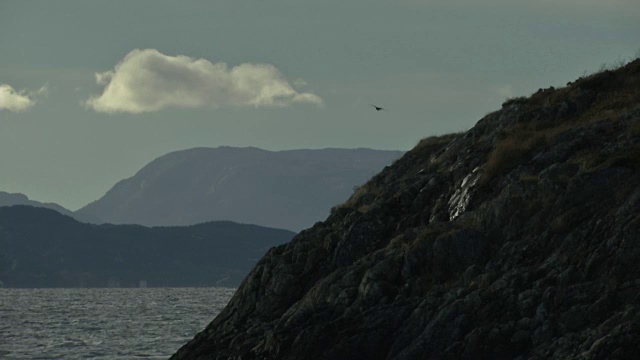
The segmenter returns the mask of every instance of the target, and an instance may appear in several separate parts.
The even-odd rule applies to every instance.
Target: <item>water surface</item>
[[[166,359],[207,325],[229,301],[235,290],[226,288],[141,288],[119,289],[0,289],[0,359],[88,359]]]

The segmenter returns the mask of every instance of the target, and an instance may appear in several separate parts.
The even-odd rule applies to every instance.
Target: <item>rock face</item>
[[[540,90],[530,97],[510,100],[498,111],[486,116],[467,132],[422,140],[416,147],[360,188],[347,202],[334,208],[327,220],[297,235],[290,243],[270,250],[253,269],[222,313],[209,326],[175,354],[172,359],[608,359],[636,359],[640,350],[640,111],[640,59],[624,67],[579,79],[563,88]]]
[[[256,148],[219,147],[215,148],[197,148],[169,153],[153,161],[144,167],[133,177],[120,181],[100,199],[77,211],[76,215],[91,216],[107,223],[120,224],[138,224],[148,226],[181,226],[216,220],[224,220],[299,231],[325,218],[332,206],[347,199],[352,194],[354,186],[361,185],[387,165],[401,156],[403,152],[362,149],[340,149],[269,151]]]
[[[0,207],[0,283],[7,287],[118,287],[219,286],[236,287],[259,259],[269,248],[289,241],[295,234],[289,231],[227,222],[211,222],[185,227],[164,227],[148,228],[136,225],[100,225],[84,224],[49,209],[26,206]]]

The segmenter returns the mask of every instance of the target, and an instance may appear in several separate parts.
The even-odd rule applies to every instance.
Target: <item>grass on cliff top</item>
[[[451,133],[437,136],[431,136],[420,140],[418,144],[409,152],[413,153],[421,153],[430,148],[438,148],[444,145],[449,143],[462,134],[463,133]]]
[[[508,100],[503,106],[516,105],[522,107],[524,112],[532,114],[549,109],[558,109],[562,106],[576,106],[575,102],[582,97],[595,97],[583,111],[568,112],[562,116],[551,116],[533,121],[523,122],[506,130],[501,136],[492,152],[488,156],[483,175],[479,181],[479,185],[485,185],[498,176],[506,173],[525,161],[538,151],[543,149],[553,138],[569,130],[599,122],[616,122],[624,114],[640,108],[640,58],[611,70],[605,70],[579,79],[563,88],[540,90],[528,98],[522,97]],[[594,168],[613,163],[630,165],[634,168],[640,168],[640,158],[636,158],[634,154],[616,154],[612,157],[605,158],[597,153],[597,144],[594,144],[594,151],[581,154],[587,167]],[[640,124],[633,124],[627,128],[628,136],[638,136],[640,132]]]
[[[620,116],[635,109],[640,109],[640,58],[625,64],[618,64],[616,68],[608,69],[583,77],[560,88],[540,89],[529,97],[521,97],[507,100],[502,106],[519,105],[524,113],[535,114],[551,108],[557,109],[565,102],[573,102],[585,95],[595,97],[585,109],[557,117],[540,118],[535,121],[529,121],[518,124],[504,131],[487,158],[482,176],[477,183],[481,186],[486,185],[493,179],[510,171],[552,142],[555,137],[569,130],[602,121],[617,121]],[[425,167],[437,166],[436,155],[432,154],[461,135],[461,132],[442,135],[424,138],[402,158],[410,162],[425,162]],[[347,201],[333,208],[332,212],[346,208],[352,208],[364,213],[368,211],[377,197],[382,194],[382,185],[375,180],[377,176],[361,186],[354,188],[354,193]],[[596,151],[581,154],[585,167],[594,168],[612,164],[618,164],[640,169],[640,147],[629,153],[621,153],[606,157]],[[627,128],[629,136],[640,136],[640,124],[634,123]],[[597,151],[598,144],[593,145]]]

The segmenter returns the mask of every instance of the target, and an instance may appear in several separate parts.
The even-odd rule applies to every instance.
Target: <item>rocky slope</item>
[[[640,59],[621,68],[582,78],[559,89],[541,89],[530,97],[507,100],[502,109],[486,116],[467,132],[422,140],[416,147],[360,188],[347,202],[335,208],[327,220],[299,234],[291,242],[268,252],[250,273],[223,312],[210,325],[176,353],[172,359],[624,359],[636,359],[640,350],[640,115]]]
[[[0,285],[7,287],[137,287],[143,285],[152,287],[169,286],[237,286],[260,258],[269,248],[289,241],[295,234],[289,231],[227,222],[211,222],[185,227],[162,227],[150,228],[134,225],[95,225],[82,223],[49,209],[26,206],[0,207]]]
[[[387,165],[401,156],[403,152],[362,149],[340,149],[269,151],[256,148],[219,147],[215,148],[197,148],[169,153],[151,162],[132,177],[119,182],[100,199],[77,211],[76,215],[96,217],[103,222],[118,224],[139,224],[147,226],[165,226],[188,225],[215,220],[225,220],[299,231],[325,218],[332,206],[347,199],[354,186],[362,184]]]

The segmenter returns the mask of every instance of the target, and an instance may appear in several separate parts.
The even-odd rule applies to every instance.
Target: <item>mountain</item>
[[[384,167],[401,156],[403,152],[362,149],[347,150],[343,149],[268,151],[255,148],[220,147],[216,148],[197,148],[169,153],[153,161],[141,169],[135,176],[119,182],[100,199],[77,211],[77,215],[97,217],[104,222],[118,224],[129,223],[149,226],[188,225],[214,220],[227,220],[299,231],[325,218],[333,205],[346,199],[353,193],[354,186],[360,185]]]
[[[155,287],[164,286],[237,286],[259,258],[271,247],[289,241],[295,234],[289,231],[227,222],[212,222],[185,227],[161,227],[149,228],[137,225],[95,225],[82,223],[49,209],[26,206],[0,207],[0,283],[7,287],[104,287],[111,286],[134,287],[144,284]]]
[[[100,222],[97,218],[89,215],[75,214],[71,211],[55,203],[42,203],[34,200],[30,200],[26,195],[18,193],[9,193],[0,191],[0,207],[18,205],[23,205],[46,208],[54,210],[64,215],[73,217],[82,222]]]
[[[177,359],[636,359],[640,350],[640,127],[640,59],[621,68],[584,77],[561,88],[541,89],[529,97],[506,101],[501,110],[486,115],[468,132],[424,139],[417,146],[365,184],[324,221],[300,233],[289,243],[270,250],[247,276],[226,308],[199,334],[171,358]]]
[[[6,206],[21,205],[26,205],[36,207],[42,207],[51,209],[68,216],[72,216],[73,212],[57,204],[53,203],[43,203],[29,199],[26,195],[18,193],[9,193],[0,191],[0,207]]]

